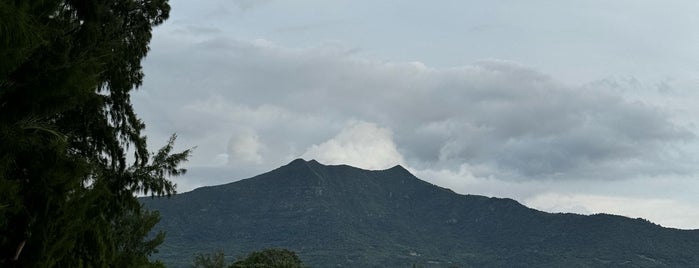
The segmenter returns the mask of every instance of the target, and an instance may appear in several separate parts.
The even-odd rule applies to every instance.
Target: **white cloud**
[[[317,145],[312,145],[301,157],[308,159],[315,159],[326,164],[345,164],[367,169],[385,169],[400,164],[404,164],[403,156],[398,152],[395,144],[392,139],[392,132],[388,129],[382,128],[372,123],[359,121],[348,124],[341,132],[331,139]]]
[[[244,129],[233,134],[229,139],[227,149],[229,162],[230,160],[243,162],[243,164],[262,164],[263,159],[260,153],[264,145],[260,142],[259,138],[255,132],[248,129]]]
[[[686,203],[676,200],[660,198],[638,198],[598,195],[576,194],[544,193],[533,197],[523,201],[524,204],[530,207],[549,212],[571,212],[581,214],[588,214],[603,213],[619,215],[635,218],[643,218],[666,227],[670,227],[688,229],[692,229],[696,228],[699,221],[699,208],[690,203]]]

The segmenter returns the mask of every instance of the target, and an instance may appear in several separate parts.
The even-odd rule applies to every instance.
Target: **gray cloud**
[[[264,40],[245,41],[226,39],[208,39],[200,42],[179,40],[176,33],[161,42],[179,42],[178,47],[152,51],[146,63],[148,79],[136,101],[139,110],[149,124],[159,130],[178,132],[184,139],[199,146],[193,165],[210,163],[223,154],[240,156],[230,162],[246,162],[263,170],[301,155],[314,144],[320,144],[334,138],[350,121],[361,120],[392,131],[396,146],[408,165],[424,168],[455,168],[465,163],[481,167],[472,174],[484,177],[493,176],[507,180],[562,179],[612,179],[643,172],[650,174],[697,171],[686,167],[689,159],[676,159],[681,152],[677,145],[694,140],[695,135],[685,127],[674,122],[667,111],[653,105],[629,100],[603,86],[588,85],[583,87],[565,85],[550,76],[518,63],[498,60],[487,60],[456,68],[430,68],[418,62],[385,62],[356,57],[335,45],[301,49],[284,48]],[[241,139],[240,133],[255,133]],[[236,141],[248,147],[235,148]]]
[[[348,20],[338,19],[329,20],[317,21],[309,23],[297,25],[289,25],[276,28],[273,32],[280,33],[291,33],[298,34],[317,29],[325,28],[340,25],[348,22],[346,21]]]
[[[183,25],[183,26],[175,29],[172,31],[176,34],[184,35],[199,36],[210,36],[220,34],[222,33],[222,30],[218,28],[214,27],[210,27],[197,25]]]
[[[245,11],[248,10],[255,8],[268,3],[272,1],[273,0],[229,0],[232,2],[240,9]]]

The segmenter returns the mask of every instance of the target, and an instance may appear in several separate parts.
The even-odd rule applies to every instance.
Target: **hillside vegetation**
[[[187,267],[194,254],[222,249],[230,258],[264,248],[285,248],[296,252],[304,263],[312,267],[409,267],[414,264],[425,267],[699,267],[699,232],[664,228],[645,220],[609,215],[552,214],[530,209],[513,200],[470,195],[461,195],[418,179],[400,166],[385,170],[369,171],[347,166],[327,166],[314,161],[299,160],[272,171],[249,179],[218,186],[206,187],[175,196],[170,200],[142,199],[148,208],[161,211],[162,221],[155,229],[167,231],[168,237],[157,257],[172,267]]]

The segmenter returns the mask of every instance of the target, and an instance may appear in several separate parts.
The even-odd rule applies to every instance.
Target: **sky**
[[[578,0],[486,1],[342,0],[173,0],[170,19],[154,30],[150,52],[144,61],[145,83],[132,95],[133,106],[146,123],[149,145],[154,150],[163,145],[171,134],[178,134],[178,149],[195,148],[185,176],[173,179],[182,193],[201,186],[227,183],[266,172],[298,158],[315,159],[324,164],[347,164],[367,169],[384,169],[400,164],[424,180],[459,193],[512,198],[532,208],[550,212],[607,213],[644,218],[667,227],[699,230],[699,17],[698,1]]]

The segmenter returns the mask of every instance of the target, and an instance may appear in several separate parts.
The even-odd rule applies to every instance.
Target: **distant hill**
[[[413,264],[423,267],[699,267],[699,230],[688,231],[665,228],[644,220],[608,215],[551,214],[528,208],[513,200],[470,195],[461,195],[418,179],[401,166],[379,171],[368,171],[344,165],[328,167],[317,162],[298,159],[285,166],[255,177],[219,186],[205,187],[167,199],[141,199],[148,208],[161,211],[162,221],[155,229],[167,231],[167,238],[158,257],[171,267],[188,267],[193,255],[221,249],[229,256],[237,256],[264,248],[281,247],[295,251],[305,263],[313,267],[409,267]]]

